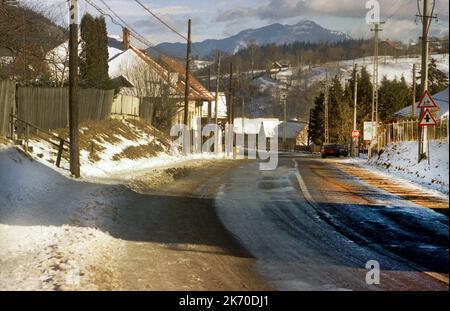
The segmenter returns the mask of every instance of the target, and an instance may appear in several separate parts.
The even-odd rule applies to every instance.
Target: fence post
[[[57,156],[56,165],[59,169],[61,160],[64,144],[64,140],[62,139],[60,139],[60,142]]]
[[[29,141],[29,126],[30,125],[26,124],[25,131],[25,152],[28,153]]]
[[[13,142],[14,140],[14,121],[13,108],[11,108],[10,121],[10,138]]]

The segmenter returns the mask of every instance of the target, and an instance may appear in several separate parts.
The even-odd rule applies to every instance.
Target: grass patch
[[[104,144],[110,144],[114,145],[122,143],[122,138],[132,141],[137,141],[147,137],[150,139],[154,137],[159,141],[161,145],[157,145],[155,141],[145,145],[134,147],[129,147],[118,154],[114,155],[113,160],[117,161],[123,158],[137,159],[139,158],[155,156],[166,149],[170,148],[170,138],[162,132],[153,127],[148,125],[141,121],[129,119],[126,120],[112,119],[101,121],[91,121],[80,123],[79,145],[81,150],[87,151],[89,155],[88,159],[92,162],[97,162],[101,160],[99,154],[105,151]],[[66,128],[51,130],[51,132],[64,139],[69,140],[69,129]],[[63,153],[63,158],[68,159],[68,153]],[[57,147],[53,146],[54,150],[57,151]],[[37,136],[32,138],[39,139]]]
[[[154,142],[145,145],[135,146],[131,146],[124,149],[121,153],[115,154],[112,158],[113,161],[119,161],[124,158],[133,159],[138,159],[143,158],[154,157],[158,155],[158,153],[163,152],[164,148]]]
[[[5,145],[6,145],[10,143],[9,140],[8,140],[5,138],[1,136],[0,137],[0,144]]]

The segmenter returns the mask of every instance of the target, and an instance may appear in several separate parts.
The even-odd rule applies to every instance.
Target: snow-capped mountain
[[[274,43],[280,45],[287,43],[300,42],[309,42],[313,43],[322,42],[335,42],[345,40],[350,38],[347,34],[337,31],[333,31],[325,28],[312,21],[306,20],[294,25],[283,25],[278,23],[256,29],[251,29],[245,30],[233,36],[218,40],[206,40],[202,42],[193,43],[193,54],[202,58],[209,56],[217,49],[230,54],[234,53],[247,46],[248,42],[254,40],[258,45],[262,45]],[[175,57],[184,57],[186,52],[186,44],[182,43],[161,43],[157,48]]]

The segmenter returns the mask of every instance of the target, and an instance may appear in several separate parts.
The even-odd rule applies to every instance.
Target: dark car
[[[344,156],[344,157],[348,156],[348,150],[346,146],[337,144],[328,144],[330,145],[325,145],[321,148],[321,152],[322,158],[327,158],[325,157],[332,156],[337,157]]]

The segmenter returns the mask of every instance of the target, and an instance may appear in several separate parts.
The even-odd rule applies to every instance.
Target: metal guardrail
[[[60,168],[61,159],[63,151],[69,152],[70,148],[70,142],[52,133],[26,121],[22,119],[16,115],[10,113],[10,127],[11,139],[14,140],[15,130],[17,121],[25,125],[25,141],[24,150],[27,154],[29,150],[30,128],[36,129],[35,135],[58,148],[57,160],[56,161],[56,166]],[[43,133],[50,137],[50,139],[40,134]],[[65,148],[67,145],[69,148]],[[55,140],[59,142],[55,142]]]

